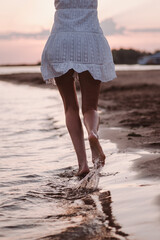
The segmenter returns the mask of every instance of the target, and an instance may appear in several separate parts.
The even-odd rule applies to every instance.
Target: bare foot
[[[92,154],[92,159],[94,166],[98,168],[98,167],[103,166],[104,166],[105,162],[105,159],[106,157],[99,142],[98,137],[93,131],[89,136],[89,139],[88,137],[90,145]]]
[[[89,173],[89,169],[87,165],[84,165],[84,167],[80,167],[77,173],[76,172],[76,176],[84,176],[88,174]]]

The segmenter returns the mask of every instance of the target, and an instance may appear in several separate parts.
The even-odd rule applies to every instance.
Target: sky
[[[0,46],[0,64],[34,63],[40,62],[42,52],[54,22],[54,12],[55,14],[54,0],[0,0]],[[154,51],[160,49],[160,0],[98,0],[98,17],[102,30],[110,45],[111,49],[130,48],[147,51]]]

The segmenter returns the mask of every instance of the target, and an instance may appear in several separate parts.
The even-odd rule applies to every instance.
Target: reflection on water
[[[55,90],[38,88],[27,86],[18,86],[3,82],[0,82],[0,95],[1,107],[0,130],[1,141],[0,144],[0,197],[0,235],[1,239],[9,240],[26,239],[65,239],[69,240],[76,239],[129,239],[127,232],[135,233],[136,220],[127,218],[136,210],[129,209],[128,202],[132,205],[131,196],[138,201],[134,195],[138,192],[141,196],[144,191],[139,192],[138,184],[145,185],[146,181],[132,181],[135,174],[128,171],[134,159],[140,155],[119,153],[116,145],[111,143],[107,140],[101,140],[107,156],[107,163],[100,175],[99,188],[95,191],[81,189],[75,191],[75,187],[79,185],[79,180],[75,175],[77,168],[77,160],[71,142],[64,124],[63,109],[60,98]],[[133,230],[125,223],[121,226],[121,219],[122,213],[129,223],[133,225]],[[89,165],[92,168],[89,149],[89,144],[86,142]],[[154,195],[155,191],[154,186],[147,186]],[[157,214],[151,215],[151,219],[157,218]],[[144,210],[148,207],[144,204],[143,208],[139,207]],[[154,231],[157,233],[153,220]],[[148,197],[148,202],[152,199]],[[146,226],[145,223],[142,228]]]
[[[64,124],[63,109],[60,99],[57,95],[57,92],[53,90],[33,88],[28,86],[20,86],[4,83],[0,83],[1,87],[0,93],[1,99],[1,118],[0,122],[1,148],[0,154],[1,160],[1,164],[0,168],[1,174],[1,182],[0,186],[1,200],[0,206],[1,212],[1,238],[4,239],[22,239],[30,239],[41,238],[45,236],[59,234],[63,231],[67,231],[68,227],[76,229],[79,226],[84,229],[88,226],[86,221],[87,217],[87,211],[90,211],[90,224],[98,227],[97,230],[93,232],[98,234],[100,228],[96,222],[91,224],[95,217],[95,205],[94,200],[90,201],[86,199],[92,199],[90,192],[84,190],[80,191],[74,191],[73,188],[79,181],[75,175],[77,168],[77,161],[66,129]],[[58,239],[62,239],[61,234]]]

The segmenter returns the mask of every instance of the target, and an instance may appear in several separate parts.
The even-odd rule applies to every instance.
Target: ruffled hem
[[[92,76],[95,80],[99,80],[104,83],[112,80],[116,78],[117,78],[117,76],[115,72],[115,67],[113,62],[111,62],[99,65],[97,64],[84,64],[72,62],[68,62],[66,63],[50,63],[46,65],[42,65],[41,67],[41,71],[43,79],[46,83],[47,84],[52,84],[56,85],[55,81],[55,77],[58,77],[66,73],[71,69],[75,70],[74,71],[73,76],[75,80],[79,80],[78,72],[79,73],[86,71],[89,71]]]

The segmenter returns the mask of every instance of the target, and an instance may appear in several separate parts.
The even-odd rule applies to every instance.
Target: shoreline
[[[108,134],[111,141],[117,142],[120,148],[137,148],[152,149],[153,151],[160,152],[160,104],[160,98],[159,94],[160,90],[160,70],[151,70],[149,71],[117,71],[117,78],[104,85],[102,82],[99,100],[99,104],[101,123],[104,126],[108,129]],[[0,80],[17,84],[24,84],[37,87],[46,88],[57,89],[56,85],[45,84],[40,73],[21,73],[17,74],[0,75]],[[116,137],[111,130],[113,128],[117,129]],[[79,85],[77,83],[77,89],[79,89]],[[123,128],[123,130],[119,129]]]
[[[151,70],[147,71],[117,71],[117,78],[105,84],[102,83],[99,101],[99,106],[101,122],[108,130],[108,133],[111,141],[117,142],[120,148],[142,148],[160,152],[160,110],[160,98],[159,94],[160,90],[160,70]],[[56,85],[45,84],[40,73],[21,73],[17,74],[0,75],[0,80],[17,84],[23,84],[37,87],[46,88],[57,89]],[[110,131],[112,128],[116,128],[117,132],[116,136]],[[77,90],[79,86],[77,82]],[[123,128],[123,130],[119,129]]]
[[[88,209],[93,216],[93,221],[97,215],[96,220],[100,220],[100,230],[96,229],[97,233],[101,233],[103,240],[103,216],[110,217],[109,224],[113,223],[113,229],[117,230],[117,235],[112,237],[119,239],[120,236],[126,239],[137,239],[146,240],[151,238],[155,234],[154,227],[156,226],[158,218],[159,198],[157,191],[159,185],[160,171],[159,139],[158,141],[159,134],[155,135],[155,130],[158,134],[159,122],[156,118],[150,118],[150,114],[152,109],[152,114],[156,113],[159,105],[159,85],[157,73],[149,73],[154,77],[153,82],[149,74],[135,73],[130,74],[126,72],[124,73],[118,73],[118,79],[108,83],[107,85],[102,85],[99,103],[99,108],[101,120],[100,135],[105,152],[108,153],[108,159],[106,159],[106,164],[103,170],[99,185],[100,189],[94,199],[84,199],[87,203],[87,209],[83,203],[79,210],[83,217],[83,211]],[[89,213],[84,219],[86,224],[79,228],[68,229],[59,235],[48,236],[48,239],[56,237],[59,239],[66,234],[73,234],[82,232],[83,237],[86,233],[81,230],[88,229],[88,221],[90,218]],[[18,79],[24,78],[25,84],[37,87],[46,88],[46,85],[34,83],[27,84],[26,75],[21,74]],[[32,82],[33,78],[37,81],[39,80],[35,74],[28,75],[28,81]],[[97,206],[101,203],[103,210],[99,216],[99,208],[95,209],[96,200],[98,198]],[[146,99],[151,100],[152,104],[150,105],[148,100],[148,107],[143,107]],[[147,121],[140,121],[142,113],[147,117]],[[16,75],[14,80],[10,79],[10,82],[18,84]],[[105,238],[108,234],[104,232]],[[141,75],[141,81],[138,80]],[[107,189],[111,190],[110,194]],[[75,207],[75,215],[77,210]]]

